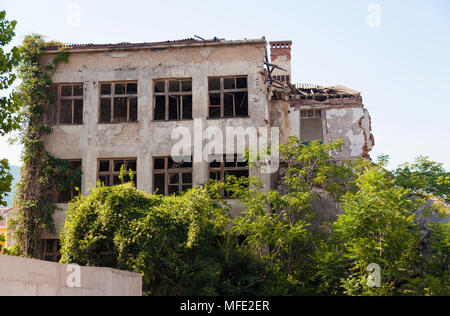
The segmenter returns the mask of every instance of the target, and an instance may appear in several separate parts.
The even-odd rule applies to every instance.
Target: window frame
[[[64,201],[60,199],[60,193],[65,191],[58,191],[57,194],[55,203],[60,204],[66,204],[73,200],[75,197],[80,195],[80,192],[75,193],[75,189],[73,186],[70,191],[70,200],[68,201]],[[70,169],[73,170],[81,169],[81,170],[83,173],[82,164],[83,166],[82,159],[68,159],[64,161],[66,161],[72,164],[73,163],[80,163],[80,167],[76,169]],[[81,172],[80,178],[81,177],[80,181],[82,184],[82,174]],[[80,190],[82,189],[80,188],[79,188]]]
[[[324,128],[325,124],[324,119],[324,113],[325,113],[324,109],[302,109],[304,110],[300,110],[299,117],[300,115],[300,141],[301,141],[306,144],[310,143],[313,141],[304,142],[302,130],[303,123],[301,122],[308,120],[320,120],[321,128],[321,137],[314,141],[318,141],[323,142],[325,133],[324,132]]]
[[[250,103],[249,98],[248,79],[248,75],[235,75],[233,76],[214,76],[208,77],[208,119],[218,119],[241,118],[246,118],[250,117],[249,107]],[[224,104],[225,94],[228,93],[239,93],[244,91],[247,95],[247,115],[236,115],[236,104],[233,105],[233,116],[225,116]],[[238,89],[236,84],[236,89],[225,89],[224,79],[230,79],[234,78],[235,80],[244,78],[246,79],[247,87]],[[220,90],[210,90],[209,81],[212,79],[220,79]],[[220,106],[215,105],[211,106],[211,94],[220,94]],[[212,117],[210,114],[210,108],[216,108],[219,107],[220,109],[220,117]]]
[[[193,82],[192,78],[172,78],[170,79],[157,79],[153,80],[153,121],[157,122],[172,121],[189,121],[193,120],[193,108],[194,110],[193,101],[193,88],[192,84]],[[170,119],[170,106],[169,108],[170,100],[169,102],[171,96],[180,97],[181,102],[179,106],[178,110],[178,119]],[[155,119],[157,97],[162,97],[160,96],[165,96],[165,119]],[[183,96],[191,96],[192,100],[191,104],[191,118],[183,118]],[[180,87],[179,92],[170,92],[170,82],[178,80]],[[182,91],[182,82],[186,82],[190,80],[191,86],[191,91]],[[164,82],[164,92],[156,92],[156,82]]]
[[[108,187],[112,187],[115,186],[114,181],[114,177],[118,176],[120,175],[120,171],[114,171],[114,161],[124,161],[125,164],[129,161],[134,161],[136,164],[136,170],[131,172],[133,172],[133,177],[134,183],[138,184],[137,183],[137,179],[138,173],[137,163],[138,161],[136,157],[131,157],[127,158],[98,158],[97,161],[97,181],[99,181],[101,176],[108,176],[110,184],[108,186],[104,183],[102,184]],[[100,171],[100,165],[102,161],[109,161],[109,170],[108,172],[104,171]],[[126,176],[127,175],[129,174],[129,169],[125,169]]]
[[[191,156],[191,162],[192,166],[189,168],[175,168],[169,169],[169,158],[172,159],[172,156],[154,156],[153,159],[153,170],[152,174],[153,180],[152,187],[152,191],[154,194],[156,189],[155,184],[155,175],[159,175],[164,174],[164,188],[165,192],[158,192],[159,195],[169,196],[169,187],[174,185],[169,184],[170,176],[177,173],[179,177],[178,188],[179,189],[178,194],[184,192],[183,187],[186,186],[190,186],[191,190],[194,186],[193,175],[194,175],[193,171],[193,161]],[[156,169],[155,166],[156,166],[155,161],[158,159],[164,159],[164,169]],[[191,174],[191,183],[183,183],[183,174]]]
[[[227,156],[229,156],[232,154],[224,154],[221,162],[214,160],[209,163],[208,170],[208,175],[210,182],[211,180],[220,181],[225,181],[226,176],[230,175],[225,173],[231,171],[247,171],[248,173],[248,179],[250,176],[250,167],[248,163],[249,162],[246,162],[247,166],[238,166],[239,162],[239,154],[234,154],[235,159],[234,164],[235,162],[235,167],[226,167],[227,161]],[[233,194],[230,192],[222,192],[223,197],[226,199],[232,199],[231,195]],[[211,173],[219,173],[220,171],[220,179],[212,179],[211,177]],[[215,161],[218,163],[220,163],[220,167],[211,167],[211,164]],[[212,156],[214,157],[212,158],[216,157],[218,156]]]
[[[226,167],[225,165],[228,163],[226,159],[226,158],[231,155],[224,154],[223,157],[223,161],[219,162],[216,160],[214,160],[209,163],[209,177],[211,181],[211,173],[216,172],[221,172],[221,176],[219,180],[220,181],[226,180],[225,179],[225,172],[230,171],[248,171],[250,174],[250,169],[248,164],[247,162],[247,166],[243,167],[244,166],[238,166],[239,162],[238,158],[239,154],[234,154],[235,158],[234,164],[237,166],[233,167]],[[211,167],[211,165],[213,161],[215,161],[220,164],[220,167]]]
[[[59,239],[41,239],[42,253],[42,259],[43,261],[52,262],[58,262],[61,258],[60,248],[61,250],[61,244]],[[52,249],[47,249],[47,242],[50,242],[51,244]]]
[[[321,109],[307,109],[303,110],[300,110],[300,119],[321,119],[323,118],[322,114],[323,110]],[[308,114],[305,116],[301,115],[306,112]],[[311,113],[312,112],[314,113]],[[310,115],[311,114],[313,115]]]
[[[55,125],[68,126],[73,125],[77,126],[85,124],[84,123],[84,83],[58,83],[54,86],[56,86],[56,106],[53,107],[56,113],[51,113],[48,121]],[[61,104],[63,100],[71,100],[71,123],[61,123]],[[82,105],[83,110],[82,112],[81,123],[75,123],[75,100],[81,100],[83,104]],[[62,87],[66,87],[70,86],[72,90],[72,96],[62,96]],[[82,86],[83,95],[79,96],[74,96],[74,86]]]
[[[98,124],[126,124],[139,123],[139,85],[137,80],[131,80],[129,81],[113,81],[99,82],[98,87],[99,87],[98,91],[99,95],[98,112]],[[114,98],[127,98],[127,120],[122,122],[114,122]],[[110,100],[110,105],[111,109],[110,114],[110,122],[101,122],[101,114],[102,100],[107,98],[111,99]],[[137,94],[115,94],[115,86],[121,84],[125,85],[125,90],[128,84],[137,84]],[[136,121],[130,121],[130,99],[136,98]],[[103,95],[101,89],[102,85],[107,85],[111,85],[111,95]]]

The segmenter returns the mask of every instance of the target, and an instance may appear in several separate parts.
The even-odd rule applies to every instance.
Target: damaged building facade
[[[269,42],[264,39],[229,41],[217,39],[211,40],[187,40],[155,43],[99,45],[71,45],[69,63],[62,63],[52,79],[57,87],[58,102],[50,107],[46,119],[52,126],[52,132],[45,140],[47,150],[56,157],[71,161],[73,169],[82,168],[81,193],[86,194],[100,181],[107,185],[118,184],[121,165],[133,172],[136,185],[139,190],[170,195],[207,183],[211,179],[221,180],[227,175],[260,177],[266,190],[274,188],[273,175],[261,173],[257,168],[250,169],[240,158],[241,154],[227,147],[222,154],[234,157],[234,161],[217,159],[213,161],[196,162],[185,157],[181,161],[171,156],[172,149],[178,140],[172,138],[172,131],[180,126],[194,133],[195,124],[201,123],[202,131],[212,127],[225,131],[227,127],[260,128],[280,127],[280,143],[286,142],[289,136],[298,136],[304,143],[318,140],[327,142],[338,139],[344,139],[344,148],[337,159],[367,158],[374,144],[369,113],[364,108],[360,93],[341,86],[326,88],[320,86],[291,83],[291,41]],[[58,228],[56,234],[47,238],[47,249],[54,249],[44,259],[57,260]],[[59,193],[57,206],[67,211],[67,202],[77,193],[73,191]],[[55,227],[60,228],[64,221],[64,211],[55,213]],[[57,48],[48,48],[48,59],[55,58]],[[237,214],[243,209],[235,201],[231,201]],[[267,48],[270,44],[270,57]]]

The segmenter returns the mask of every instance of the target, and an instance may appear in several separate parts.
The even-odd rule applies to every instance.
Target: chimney
[[[292,41],[276,41],[272,42],[268,42],[271,48],[271,63],[276,65],[282,68],[287,71],[283,71],[279,69],[275,69],[272,74],[273,78],[279,81],[291,83],[291,53]]]

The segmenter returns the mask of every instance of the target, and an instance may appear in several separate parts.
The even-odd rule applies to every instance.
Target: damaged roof
[[[288,83],[279,81],[272,79],[271,85],[272,89],[272,97],[276,99],[284,99],[289,100],[292,106],[304,106],[320,104],[332,104],[345,102],[347,104],[362,104],[362,98],[360,92],[349,88],[342,85],[338,85],[330,87],[326,87],[313,84],[305,84],[301,83],[292,85]]]
[[[329,87],[323,87],[318,85],[306,84],[295,84],[294,87],[298,91],[300,95],[305,96],[328,95],[326,96],[357,96],[361,94],[361,93],[357,91],[344,86],[340,85]]]
[[[341,85],[334,86],[330,87],[325,87],[317,85],[307,84],[296,84],[290,89],[293,90],[290,97],[291,101],[301,101],[308,104],[308,101],[319,102],[324,102],[337,99],[352,99],[358,101],[362,100],[360,92]]]
[[[228,41],[224,39],[215,38],[213,39],[201,39],[190,38],[186,39],[176,40],[171,41],[155,42],[130,43],[128,42],[117,43],[97,44],[89,43],[91,44],[65,44],[72,50],[99,50],[122,49],[131,49],[154,48],[162,48],[184,46],[188,46],[192,45],[195,46],[207,44],[207,45],[222,44],[232,44],[261,43],[265,43],[265,39],[247,40]],[[50,52],[56,52],[60,47],[56,45],[52,45],[54,46],[49,46],[45,49]]]

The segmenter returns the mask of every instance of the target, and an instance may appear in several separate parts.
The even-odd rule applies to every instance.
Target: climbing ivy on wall
[[[71,170],[69,162],[52,157],[45,149],[44,142],[44,137],[51,133],[51,126],[43,120],[48,107],[56,101],[56,97],[53,86],[52,77],[61,62],[68,62],[69,54],[68,49],[64,44],[56,42],[46,42],[42,36],[34,34],[26,37],[19,49],[21,56],[21,62],[18,68],[18,74],[22,82],[17,91],[17,100],[22,110],[22,125],[18,140],[22,144],[24,149],[22,157],[23,162],[22,173],[15,204],[16,208],[15,219],[10,221],[9,232],[15,243],[14,253],[23,256],[38,257],[39,243],[44,231],[54,232],[54,225],[52,217],[56,209],[54,205],[55,197],[58,191],[68,190]],[[52,60],[44,62],[47,47],[58,47],[58,53]]]

